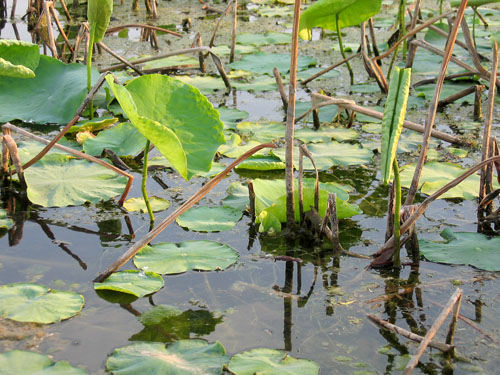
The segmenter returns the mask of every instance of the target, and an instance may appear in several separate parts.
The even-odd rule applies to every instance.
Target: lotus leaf
[[[483,270],[492,271],[500,271],[500,238],[496,237],[490,238],[483,234],[469,232],[454,232],[448,228],[441,232],[441,236],[447,242],[439,242],[423,240],[419,241],[420,250],[427,260],[435,262],[450,264],[459,264],[470,265]]]
[[[233,356],[228,366],[229,371],[236,375],[252,375],[256,374],[263,375],[315,375],[319,373],[320,367],[314,361],[301,359],[296,359],[290,356],[285,352],[277,350],[264,348],[256,348]]]
[[[323,70],[324,68],[317,67],[313,67],[308,69],[297,72],[297,79],[298,81],[302,81],[307,79]],[[333,69],[323,74],[314,80],[320,80],[338,77],[340,75],[340,71],[335,69]],[[331,105],[333,106],[324,107],[322,108],[337,107],[333,105]]]
[[[179,225],[187,228],[190,230],[207,232],[224,231],[231,230],[241,218],[242,212],[230,207],[211,207],[201,206],[192,208],[177,218],[176,220]]]
[[[183,66],[187,66],[192,65],[199,66],[199,60],[191,56],[181,55],[175,55],[177,56],[172,56],[152,61],[147,63],[143,66],[143,70],[148,70],[153,69],[174,67]]]
[[[336,117],[338,113],[338,107],[334,105],[331,105],[319,108],[318,111],[319,119],[321,123],[331,123]],[[312,102],[306,102],[296,101],[296,117],[300,116],[304,113],[310,110],[312,106]],[[306,118],[308,122],[313,122],[312,115],[312,113]]]
[[[259,48],[257,46],[249,45],[245,45],[239,44],[235,46],[235,54],[237,55],[252,54],[258,52]],[[218,56],[229,56],[231,52],[231,48],[226,45],[220,45],[211,48],[212,52],[216,54]]]
[[[254,141],[261,143],[270,142],[276,140],[285,136],[285,126],[280,122],[240,122],[236,127],[238,132],[243,135],[245,135],[250,138]]]
[[[249,204],[249,196],[248,187],[238,182],[232,182],[227,191],[228,195],[221,201],[223,205],[232,207],[241,211],[246,210]]]
[[[166,347],[160,343],[139,343],[116,349],[106,362],[106,368],[109,372],[122,375],[153,374],[186,375],[195,375],[199,374],[214,375],[222,374],[223,366],[228,363],[229,359],[224,348],[221,343],[217,342],[212,344],[199,340],[181,340]]]
[[[281,223],[279,219],[271,213],[266,210],[265,210],[260,213],[260,214],[258,218],[258,222],[260,222],[259,227],[259,229],[258,229],[260,233],[266,233],[270,234],[277,233],[281,231]]]
[[[278,88],[274,77],[271,77],[267,75],[255,75],[251,79],[239,80],[232,80],[232,86],[236,89],[242,91],[264,92],[267,91],[274,91]]]
[[[164,280],[159,274],[152,272],[147,272],[132,270],[127,270],[114,273],[101,283],[94,283],[94,289],[100,291],[113,291],[128,294],[140,298],[146,295],[154,293],[161,289],[164,285]]]
[[[84,297],[78,294],[70,291],[53,290],[41,285],[25,283],[8,284],[0,286],[0,316],[21,322],[28,322],[45,324],[54,323],[70,318],[80,312],[84,305]]]
[[[224,129],[235,129],[237,123],[245,119],[249,116],[248,112],[236,109],[223,107],[218,107],[217,110],[219,111],[221,120],[224,124]]]
[[[467,5],[471,7],[476,7],[481,6],[486,4],[495,3],[500,3],[500,0],[472,0],[468,1]],[[457,7],[460,5],[461,1],[462,0],[451,0],[451,6],[453,7]]]
[[[220,77],[208,76],[200,76],[198,75],[194,77],[186,76],[176,76],[176,80],[177,79],[185,83],[193,86],[200,90],[203,94],[207,95],[212,93],[215,91],[222,91],[226,90],[226,86]]]
[[[113,83],[112,77],[107,76],[107,81],[128,117],[136,128],[155,145],[158,150],[169,160],[182,177],[188,180],[194,175],[195,171],[210,171],[212,160],[219,146],[225,142],[222,132],[223,125],[219,118],[219,114],[202,94],[195,88],[178,80],[162,75],[145,75],[131,81],[124,87]]]
[[[34,70],[37,68],[40,58],[39,46],[38,45],[22,41],[0,39],[0,76],[4,76],[18,78],[34,78],[35,76]]]
[[[263,52],[259,52],[254,54],[243,56],[241,60],[229,64],[230,68],[244,70],[259,74],[267,74],[272,76],[275,66],[283,75],[289,71],[290,63],[290,55],[288,54],[269,53]],[[308,56],[302,56],[304,55],[298,57],[297,70],[304,70],[316,64],[316,60]]]
[[[421,192],[428,195],[432,194],[457,177],[466,172],[467,170],[456,164],[445,162],[429,162],[424,165],[420,180]],[[453,198],[473,199],[478,196],[480,176],[476,174],[474,174],[458,185],[444,194],[440,196],[440,199]],[[415,164],[408,164],[403,167],[400,174],[401,182],[401,186],[409,188],[414,174]]]
[[[288,17],[293,16],[293,11],[294,10],[289,7],[267,6],[263,6],[259,8],[256,11],[260,16],[265,17]]]
[[[153,307],[139,317],[139,321],[144,325],[144,329],[140,332],[132,336],[128,341],[166,342],[172,342],[191,338],[192,333],[195,337],[207,335],[214,331],[217,324],[222,322],[223,317],[216,317],[212,312],[205,310],[194,310],[190,309],[183,312],[174,307],[163,305]]]
[[[79,122],[74,126],[69,129],[67,133],[70,134],[85,131],[95,132],[109,128],[118,122],[118,118],[108,117],[103,117],[101,118],[96,118],[92,120],[86,120]]]
[[[277,157],[270,155],[267,156],[263,155],[257,155],[248,158],[237,166],[237,169],[244,169],[265,171],[274,170],[284,170],[286,166],[284,162],[283,162]]]
[[[86,67],[81,64],[65,64],[56,59],[41,54],[39,64],[35,71],[35,78],[27,79],[4,77],[0,80],[0,123],[18,119],[26,122],[41,123],[50,123],[67,124],[74,116],[87,94],[86,81]],[[92,77],[99,77],[96,70]]]
[[[491,35],[491,43],[498,42],[496,43],[500,44],[500,31],[497,31],[497,32]]]
[[[7,213],[4,209],[0,209],[0,229],[10,229],[13,225],[14,223],[12,219],[8,217]]]
[[[134,263],[137,267],[146,271],[151,271],[163,274],[177,274],[192,270],[209,271],[225,269],[236,262],[239,256],[238,252],[229,246],[219,243],[211,241],[188,241],[180,243],[175,243],[167,242],[145,247],[134,257]]]
[[[91,38],[94,43],[100,42],[105,35],[113,10],[113,0],[88,0],[87,5],[87,17],[89,22]]]
[[[243,146],[241,138],[238,134],[231,134],[229,138],[226,142],[226,144],[221,145],[218,150],[219,153],[225,156],[232,158],[237,158],[254,147],[261,143],[253,140],[246,142]],[[256,154],[261,154],[266,153],[266,150],[261,150]]]
[[[88,202],[96,203],[102,200],[107,200],[122,193],[126,183],[126,178],[98,164],[89,162],[85,160],[80,160],[64,154],[53,153],[46,156],[34,165],[25,171],[25,178],[28,186],[27,193],[31,202],[46,207],[63,207],[73,205],[78,205]]]
[[[123,206],[127,211],[134,212],[136,211],[147,212],[147,208],[143,197],[139,198],[130,198],[124,202]],[[149,199],[151,207],[154,212],[164,211],[170,207],[170,201],[162,198],[151,196]]]
[[[259,46],[270,45],[287,44],[291,43],[291,34],[285,33],[267,32],[263,34],[247,33],[241,33],[237,35],[236,42],[239,44]]]
[[[87,139],[83,144],[83,148],[86,153],[96,156],[100,156],[104,149],[110,149],[120,156],[134,156],[143,150],[146,140],[139,132],[136,128],[129,123],[121,123],[114,127],[113,128],[101,131],[96,137]]]
[[[340,127],[326,126],[322,126],[317,130],[310,128],[305,128],[299,129],[295,131],[295,138],[305,143],[325,143],[330,141],[334,139],[341,142],[351,140],[355,140],[359,138],[358,132],[353,129],[351,129]]]
[[[382,0],[319,0],[306,9],[300,17],[299,32],[300,37],[304,39],[311,39],[312,28],[319,27],[334,31],[338,28],[336,18],[338,15],[339,29],[360,24],[380,12]]]
[[[23,374],[40,375],[85,375],[88,373],[82,369],[73,367],[66,361],[61,361],[55,362],[47,356],[33,352],[14,350],[0,354],[0,369],[2,375],[19,375]]]

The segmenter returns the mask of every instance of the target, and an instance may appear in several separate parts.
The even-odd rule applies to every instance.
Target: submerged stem
[[[339,13],[337,13],[336,16],[336,30],[338,35],[338,39],[340,51],[343,58],[346,59],[346,56],[344,51],[342,37],[340,29],[339,20]],[[350,61],[346,61],[346,65],[350,75],[350,84],[353,85],[354,83],[354,76],[352,68],[349,62]]]
[[[149,200],[146,188],[147,175],[148,167],[148,156],[150,145],[150,141],[146,139],[146,144],[144,149],[143,166],[143,171],[141,188],[143,196],[144,201],[150,218],[151,223],[151,227],[152,226],[155,220],[151,206]]]
[[[401,199],[401,187],[399,169],[396,157],[393,163],[394,180],[395,188],[395,199],[394,222],[394,228],[393,232],[394,238],[394,267],[400,267],[401,263],[400,256],[400,221]]]

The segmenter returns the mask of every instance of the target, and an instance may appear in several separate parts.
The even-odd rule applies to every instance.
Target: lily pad
[[[94,138],[90,138],[85,141],[83,145],[83,148],[86,153],[96,156],[100,156],[104,149],[110,149],[120,156],[134,156],[143,150],[146,143],[146,139],[134,126],[129,123],[122,123],[110,129],[102,131]]]
[[[334,105],[330,105],[328,106],[322,107],[318,109],[318,113],[320,122],[325,123],[323,122],[331,123],[338,114],[338,107]],[[296,106],[296,117],[298,117],[309,110],[312,106],[312,102],[305,102],[297,101]],[[311,114],[306,118],[308,122],[313,122],[312,114]]]
[[[454,163],[442,162],[429,162],[424,165],[420,181],[421,193],[431,195],[445,185],[467,171],[462,167]],[[480,179],[479,175],[474,174],[454,188],[439,197],[440,199],[453,198],[474,199],[478,197]],[[415,168],[415,164],[410,164],[404,166],[401,170],[400,177],[402,186],[409,188],[412,180]]]
[[[242,145],[241,137],[237,134],[231,134],[228,140],[226,140],[226,144],[221,145],[218,150],[219,153],[225,156],[232,158],[237,158],[254,147],[261,143],[256,141],[251,140]],[[266,150],[262,150],[255,154],[262,154],[267,152]]]
[[[351,140],[355,140],[359,138],[359,133],[353,129],[351,129],[340,127],[327,126],[323,126],[316,130],[311,128],[307,128],[297,129],[295,132],[295,138],[305,143],[325,143],[330,141],[334,139],[341,142]]]
[[[218,107],[217,110],[219,111],[221,120],[224,124],[224,129],[235,129],[237,123],[245,119],[249,116],[248,112],[232,108],[222,107]]]
[[[0,81],[0,123],[17,119],[22,121],[42,124],[51,123],[66,124],[74,117],[75,113],[82,103],[87,94],[87,67],[81,64],[65,64],[56,59],[41,54],[39,64],[35,71],[35,78],[30,79],[3,77]],[[99,74],[96,69],[92,75],[97,81]]]
[[[181,340],[165,348],[165,345],[160,343],[139,343],[116,349],[106,362],[106,367],[107,371],[117,374],[125,375],[148,374],[195,375],[199,374],[214,375],[222,374],[223,366],[227,364],[229,360],[224,347],[218,342],[211,344],[201,340]]]
[[[174,67],[181,66],[185,66],[194,65],[199,66],[199,60],[193,56],[181,55],[173,56],[151,61],[147,63],[143,66],[143,70],[148,70],[153,69]]]
[[[242,212],[230,207],[211,207],[201,206],[192,208],[177,218],[176,220],[179,225],[187,228],[190,230],[207,232],[224,231],[231,230],[241,218]]]
[[[278,88],[274,77],[271,77],[267,75],[256,75],[248,79],[241,79],[232,81],[232,86],[236,89],[242,91],[264,92],[267,91],[274,91]]]
[[[123,206],[127,211],[132,212],[139,211],[143,212],[147,212],[147,208],[143,197],[139,198],[130,198],[124,202]],[[170,201],[162,198],[151,196],[149,198],[149,202],[154,213],[155,212],[164,211],[170,207]]]
[[[16,350],[11,351],[0,354],[0,367],[2,375],[18,375],[22,374],[43,375],[85,375],[88,373],[82,369],[73,367],[66,361],[61,361],[55,362],[47,356],[33,352]]]
[[[122,193],[127,181],[126,178],[98,164],[89,162],[85,160],[80,160],[64,154],[55,153],[47,155],[34,165],[25,171],[25,176],[28,187],[27,194],[31,202],[46,207],[63,207],[73,205],[80,205],[86,202],[96,203],[102,200],[107,200]]]
[[[26,283],[7,284],[0,286],[0,316],[20,322],[28,322],[46,324],[58,322],[62,320],[70,318],[80,312],[84,305],[84,297],[78,294],[70,291],[53,290],[42,285]]]
[[[14,223],[12,219],[8,217],[7,212],[6,210],[2,209],[0,209],[0,229],[10,229],[13,225]]]
[[[243,56],[241,60],[228,64],[233,69],[239,69],[253,72],[259,74],[267,74],[272,76],[275,67],[283,74],[288,73],[290,66],[290,55],[288,54],[269,53],[263,52],[258,52],[258,53]],[[304,70],[316,64],[316,60],[311,57],[302,55],[298,57],[297,70]]]
[[[470,265],[483,270],[492,271],[500,271],[500,237],[489,238],[483,234],[468,232],[454,232],[448,228],[441,232],[441,236],[447,242],[439,242],[423,240],[419,240],[420,250],[425,258],[433,262]]]
[[[222,204],[232,207],[241,211],[246,210],[249,205],[249,196],[248,187],[239,182],[232,182],[227,191],[228,195],[222,200]]]
[[[282,18],[293,16],[293,10],[291,7],[269,6],[261,6],[263,7],[259,7],[256,11],[260,16],[265,17],[284,17]]]
[[[147,272],[132,270],[127,270],[114,273],[101,283],[94,283],[94,290],[103,291],[101,290],[119,292],[132,295],[138,298],[140,298],[144,296],[159,291],[164,285],[164,281],[160,274],[152,272]]]
[[[19,78],[34,78],[35,76],[34,70],[37,68],[40,58],[39,46],[28,42],[13,40],[0,39],[0,76],[3,76]]]
[[[108,117],[103,117],[101,118],[97,118],[90,120],[79,121],[76,125],[71,127],[68,131],[68,134],[81,132],[85,131],[96,132],[102,130],[107,129],[111,127],[118,122],[118,118]]]
[[[270,31],[263,34],[249,33],[242,33],[237,35],[236,39],[236,43],[240,44],[249,45],[259,46],[270,45],[287,44],[291,43],[291,34],[287,33],[283,33],[271,32]]]
[[[238,55],[251,54],[258,52],[259,48],[257,46],[251,45],[247,45],[237,44],[235,47],[235,55],[240,56]],[[229,46],[225,45],[218,45],[220,46],[215,46],[211,48],[212,52],[216,54],[218,56],[229,56],[231,52],[231,50]]]
[[[176,274],[185,272],[191,270],[210,271],[217,270],[223,270],[236,262],[239,256],[238,252],[229,246],[214,241],[188,241],[180,243],[167,242],[145,247],[134,257],[134,263],[137,267],[146,271],[150,271],[162,274]]]
[[[236,169],[243,169],[264,171],[275,170],[284,170],[287,165],[278,158],[272,155],[257,155],[248,158],[244,161],[238,165]]]
[[[224,83],[220,77],[208,76],[209,75],[203,76],[198,75],[194,77],[188,76],[176,76],[176,80],[177,79],[185,83],[193,86],[200,90],[205,95],[213,93],[215,91],[225,91],[226,87]]]
[[[233,356],[228,366],[229,371],[236,375],[252,375],[256,374],[267,375],[315,375],[319,373],[320,367],[314,361],[301,359],[296,359],[290,356],[285,352],[277,350],[264,348],[257,348]]]
[[[285,136],[285,126],[280,122],[240,122],[236,128],[239,133],[248,137],[254,141],[261,143],[265,143],[281,138]]]
[[[175,307],[163,305],[153,307],[139,317],[139,321],[144,325],[144,329],[140,332],[130,337],[129,341],[166,342],[171,342],[208,335],[214,331],[217,325],[223,321],[223,316],[217,316],[212,312],[205,310],[194,310],[190,309],[183,312]]]

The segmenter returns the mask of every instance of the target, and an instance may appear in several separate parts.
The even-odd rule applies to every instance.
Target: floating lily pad
[[[423,194],[431,195],[445,185],[467,171],[462,167],[454,163],[440,162],[429,162],[424,165],[420,179],[420,189]],[[453,198],[474,199],[478,197],[480,177],[476,173],[468,178],[457,186],[440,196],[440,199]],[[400,176],[402,186],[409,188],[412,180],[415,168],[415,164],[410,164],[404,166],[401,170]]]
[[[177,56],[172,56],[152,61],[147,63],[143,66],[143,70],[147,70],[154,69],[163,68],[165,69],[171,67],[195,65],[195,66],[199,66],[199,60],[193,56],[181,55],[175,55]]]
[[[284,170],[287,165],[278,158],[272,155],[257,155],[248,158],[244,161],[238,165],[236,169],[240,169],[257,170],[263,171],[276,170]]]
[[[235,129],[237,123],[245,119],[249,116],[248,112],[236,109],[224,107],[218,107],[217,110],[219,111],[221,120],[224,124],[224,129]]]
[[[257,46],[251,45],[247,45],[237,44],[235,47],[235,55],[240,56],[238,55],[251,54],[258,52],[259,48]],[[212,52],[213,52],[218,56],[229,56],[231,51],[230,47],[226,45],[218,45],[220,46],[215,46],[211,48]]]
[[[313,67],[308,69],[297,72],[297,79],[298,81],[302,81],[307,79],[323,70],[324,68],[317,67]],[[323,74],[315,79],[316,81],[333,78],[340,76],[340,71],[335,69],[333,69]],[[331,106],[323,107],[321,108],[333,107],[337,107],[333,105]]]
[[[252,375],[256,374],[269,375],[275,375],[280,374],[285,375],[315,375],[319,373],[320,367],[314,361],[301,359],[296,359],[290,356],[285,352],[277,350],[264,348],[257,348],[233,356],[228,366],[229,371],[236,375]]]
[[[140,332],[130,337],[128,341],[166,342],[171,342],[208,335],[214,331],[217,325],[223,321],[223,316],[217,316],[212,312],[205,310],[194,310],[190,309],[183,312],[175,307],[160,305],[152,308],[144,313],[139,317],[139,321],[144,325],[144,329]]]
[[[225,156],[232,158],[237,158],[254,147],[261,143],[256,141],[251,140],[242,145],[241,137],[237,134],[231,134],[228,140],[226,140],[226,144],[221,145],[218,150],[219,153]],[[262,150],[255,154],[260,154],[267,153],[267,150]]]
[[[269,6],[263,6],[259,8],[256,11],[260,16],[265,17],[288,17],[293,16],[293,10],[291,7]]]
[[[162,274],[173,274],[182,273],[191,270],[211,271],[216,270],[223,270],[236,262],[239,256],[238,252],[229,246],[219,243],[211,241],[188,241],[180,243],[175,243],[167,242],[145,247],[134,257],[134,263],[137,267],[146,271],[150,271]]]
[[[274,54],[262,52],[259,52],[254,54],[243,56],[241,60],[229,64],[230,68],[244,70],[259,74],[267,74],[272,76],[275,66],[282,74],[286,74],[289,70],[290,66],[290,54],[280,54],[274,53]],[[297,66],[297,70],[303,70],[315,65],[316,64],[316,60],[308,56],[299,56]]]
[[[0,81],[0,123],[17,119],[23,121],[43,124],[48,123],[66,124],[74,117],[75,113],[82,103],[87,94],[87,67],[81,64],[71,64],[67,65],[49,56],[41,55],[39,64],[35,71],[35,78],[28,79],[7,77],[3,77]],[[92,75],[97,81],[99,74],[95,69]]]
[[[264,92],[267,91],[274,91],[278,88],[274,77],[272,77],[265,75],[256,75],[248,79],[232,80],[232,86],[236,89],[242,91]]]
[[[31,202],[46,207],[63,207],[73,205],[80,205],[86,202],[96,203],[102,200],[107,200],[122,193],[127,181],[126,178],[98,164],[74,158],[68,155],[54,153],[47,155],[34,165],[25,171],[25,176],[28,187],[27,194]]]
[[[88,373],[82,369],[73,367],[66,361],[61,361],[55,362],[47,356],[33,352],[14,350],[0,354],[0,367],[2,375],[19,375],[23,374],[42,375],[85,375]]]
[[[7,212],[6,210],[2,209],[0,209],[0,229],[10,229],[13,225],[14,223],[12,219],[8,217]]]
[[[241,211],[246,210],[249,204],[249,196],[248,187],[238,182],[232,182],[227,191],[228,195],[222,200],[222,204],[232,207]]]
[[[203,374],[210,375],[217,375],[222,374],[223,366],[227,364],[229,360],[224,347],[218,342],[212,344],[199,340],[181,340],[167,347],[160,343],[139,343],[116,349],[106,362],[106,367],[107,371],[117,374],[125,375],[148,374],[193,375]]]
[[[147,212],[147,208],[145,203],[144,198],[130,198],[124,202],[123,206],[127,211],[132,212],[139,211],[143,212]],[[162,198],[151,196],[149,198],[149,202],[153,211],[153,212],[157,212],[165,210],[170,207],[170,201]]]
[[[78,294],[70,291],[53,290],[41,285],[25,283],[19,283],[0,286],[0,316],[22,322],[29,322],[45,324],[53,323],[70,318],[78,313],[82,310],[84,303],[84,297]]]
[[[208,232],[231,230],[241,218],[242,212],[230,207],[211,207],[201,206],[192,208],[177,218],[176,220],[179,225],[187,228],[190,230]]]
[[[297,129],[295,132],[295,138],[305,143],[325,143],[330,141],[334,139],[340,142],[350,140],[355,140],[359,138],[358,132],[353,129],[351,129],[340,127],[327,126],[323,126],[316,130],[311,128],[307,128]]]
[[[433,262],[469,265],[488,271],[500,271],[500,237],[489,238],[483,234],[468,232],[454,232],[448,228],[441,232],[441,236],[447,242],[439,242],[423,240],[419,240],[420,250],[425,258]]]
[[[90,138],[85,141],[83,145],[83,148],[85,152],[91,155],[97,156],[101,155],[104,149],[110,149],[120,156],[135,156],[144,149],[146,143],[146,139],[134,126],[129,123],[122,123],[110,129],[101,131],[95,138]]]
[[[281,138],[285,136],[285,126],[280,122],[241,122],[236,126],[237,130],[240,134],[245,135],[251,139],[260,143],[264,143],[272,141]]]
[[[28,42],[13,40],[0,39],[0,76],[4,76],[18,78],[34,78],[35,76],[34,70],[37,68],[40,58],[39,46]]]
[[[224,83],[220,77],[208,76],[209,75],[203,76],[198,75],[194,77],[188,76],[176,76],[176,79],[193,86],[199,89],[205,95],[213,93],[215,91],[225,91],[226,87]]]
[[[291,43],[291,34],[287,33],[267,32],[263,34],[249,33],[242,33],[237,35],[236,39],[236,43],[241,44],[259,46],[270,45],[287,44]]]
[[[318,113],[320,122],[325,123],[323,122],[331,123],[336,117],[338,113],[338,107],[334,105],[330,105],[328,106],[322,107],[318,109]],[[312,106],[312,102],[305,102],[297,101],[296,106],[296,117],[300,116],[304,113],[310,110]],[[312,112],[306,119],[309,122],[313,122]]]
[[[463,83],[455,82],[448,82],[443,85],[440,98],[441,100],[459,92],[472,86],[474,83],[467,82]],[[429,84],[427,85],[418,86],[415,90],[419,96],[422,96],[428,100],[429,100],[433,97],[435,89],[435,84]],[[474,93],[472,93],[453,102],[457,104],[470,103],[474,103]]]
[[[94,289],[98,291],[114,291],[132,295],[138,298],[140,298],[144,296],[159,291],[164,285],[164,280],[159,274],[152,272],[147,272],[132,270],[127,270],[114,273],[101,283],[94,283]]]

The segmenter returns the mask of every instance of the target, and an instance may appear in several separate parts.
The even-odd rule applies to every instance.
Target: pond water
[[[425,260],[397,271],[367,270],[368,261],[335,253],[328,242],[313,241],[305,235],[289,240],[280,235],[273,236],[260,234],[248,215],[244,216],[231,231],[216,233],[193,232],[172,223],[154,242],[180,242],[188,240],[213,240],[229,245],[238,251],[240,259],[224,272],[191,272],[165,277],[165,287],[153,295],[133,301],[110,302],[95,292],[92,280],[150,229],[147,214],[125,212],[113,201],[66,208],[42,208],[29,204],[11,187],[3,186],[2,198],[16,225],[0,238],[0,283],[35,282],[57,289],[72,290],[85,296],[85,308],[74,318],[52,325],[21,324],[0,318],[0,352],[14,349],[33,350],[86,369],[91,374],[105,374],[105,361],[114,349],[138,341],[155,341],[169,343],[182,338],[201,338],[210,342],[221,341],[230,355],[258,347],[286,350],[293,357],[315,360],[321,367],[321,374],[400,374],[418,344],[378,328],[367,319],[366,314],[373,314],[424,336],[458,286],[465,290],[460,313],[474,322],[474,327],[459,320],[455,340],[458,356],[450,362],[436,350],[428,348],[414,374],[495,374],[500,365],[499,344],[500,288],[499,273],[482,271],[468,266],[456,266],[433,263]],[[340,222],[341,244],[350,251],[370,255],[382,245],[386,228],[387,188],[381,186],[378,155],[370,164],[354,167],[338,167],[321,173],[321,180],[353,185],[350,202],[360,205],[363,213]],[[130,12],[130,4],[116,5],[112,26],[136,22],[179,25],[189,15],[194,26],[182,39],[160,36],[160,48],[165,51],[190,46],[196,31],[201,31],[204,42],[209,40],[215,21],[205,16],[198,1],[160,1],[160,20],[146,19],[145,11]],[[435,201],[417,224],[420,239],[438,240],[440,231],[449,226],[456,231],[475,232],[477,200],[452,199]],[[234,90],[229,96],[221,92],[210,93],[209,100],[217,107],[222,105],[249,112],[248,121],[281,121],[284,116],[278,91],[259,93]],[[150,194],[172,200],[171,209],[155,214],[158,223],[201,187],[208,179],[195,177],[188,183],[175,173],[166,170],[151,172],[146,186]],[[336,96],[352,98],[362,105],[383,105],[380,94],[367,89],[350,94],[348,72],[342,68],[336,78],[313,82],[308,90],[300,88],[297,99],[310,100],[310,93],[321,87]],[[440,113],[437,121],[438,129],[472,138],[479,138],[480,125],[469,126],[472,122],[472,106],[453,104]],[[284,178],[283,172],[263,173],[234,171],[198,205],[218,205],[232,182],[256,178]],[[106,44],[128,58],[155,53],[146,42],[137,42],[137,32],[131,31],[126,39],[114,35],[105,39]],[[328,64],[341,59],[331,35],[327,34],[323,39],[301,44],[301,54],[315,56],[321,64]],[[247,21],[240,19],[239,29],[248,32],[270,30],[289,32],[291,17],[264,18],[251,13]],[[137,319],[140,315],[158,305],[173,306],[182,312],[178,320],[169,321],[161,329],[146,327]],[[229,44],[231,23],[227,18],[216,40],[217,45]],[[379,137],[363,131],[364,124],[356,121],[353,128],[360,133],[360,142],[378,141]],[[422,123],[427,109],[425,104],[409,111],[408,118]],[[357,85],[370,82],[359,61],[354,61]],[[469,166],[480,158],[479,152],[471,150],[467,158],[453,161]],[[135,181],[129,197],[141,197],[139,173],[134,172]],[[302,263],[276,260],[268,255],[285,255],[302,259]],[[347,41],[355,43],[360,31],[355,28],[346,30]],[[0,33],[2,38],[14,38],[11,26],[8,21]],[[415,161],[417,152],[401,154],[402,164]],[[23,22],[17,24],[23,40],[32,40]],[[390,2],[384,2],[382,20],[392,14]],[[287,46],[265,46],[264,51],[284,52]],[[447,329],[446,323],[435,337],[444,343]],[[98,66],[108,66],[111,60],[104,56],[98,58]],[[494,117],[494,132],[498,137],[498,105]],[[26,7],[18,4],[17,22]],[[387,29],[380,29],[381,42],[388,33]],[[450,146],[442,141],[439,152]],[[159,177],[168,187],[158,185]],[[223,157],[220,161],[227,164],[231,160]],[[222,9],[227,4],[211,4]],[[130,261],[125,268],[134,268]],[[41,133],[39,126],[33,132]]]

